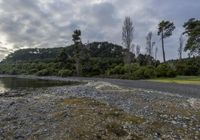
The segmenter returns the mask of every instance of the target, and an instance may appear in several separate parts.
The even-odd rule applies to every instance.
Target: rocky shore
[[[42,139],[53,140],[57,139],[76,140],[96,140],[100,139],[107,140],[135,140],[146,139],[151,140],[158,139],[196,139],[196,140],[200,139],[200,101],[199,99],[167,94],[163,92],[148,90],[125,88],[105,82],[97,81],[88,81],[90,82],[74,86],[67,86],[31,89],[12,91],[0,96],[0,140],[11,140],[16,139],[23,140],[27,139],[31,140]]]

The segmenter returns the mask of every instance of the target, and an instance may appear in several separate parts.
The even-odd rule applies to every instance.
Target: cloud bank
[[[119,44],[121,44],[121,32],[123,21],[125,16],[130,16],[132,19],[135,27],[134,40],[134,44],[138,44],[142,46],[142,51],[145,52],[145,36],[151,30],[154,34],[154,39],[159,50],[159,58],[161,58],[161,54],[160,41],[156,34],[158,23],[162,20],[170,20],[174,22],[176,26],[176,29],[172,37],[166,40],[167,59],[178,58],[177,48],[178,50],[178,38],[183,30],[182,26],[184,22],[193,17],[196,18],[200,18],[200,16],[198,12],[200,8],[200,0],[170,0],[166,1],[150,0],[89,0],[14,0],[0,0],[0,60],[6,56],[9,53],[15,50],[23,48],[48,48],[65,46],[71,44],[71,33],[77,28],[82,30],[82,34],[83,42],[91,41],[107,41]]]

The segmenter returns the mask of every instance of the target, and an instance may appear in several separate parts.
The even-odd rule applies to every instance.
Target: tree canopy
[[[163,38],[166,38],[171,36],[173,31],[174,31],[175,27],[173,22],[167,21],[162,21],[159,23],[158,34],[159,35],[163,35]]]
[[[161,21],[158,26],[158,35],[161,36],[162,44],[163,57],[163,61],[166,62],[165,53],[164,43],[164,39],[171,36],[173,31],[174,31],[175,27],[173,22],[167,21]]]
[[[187,34],[188,35],[188,39],[185,49],[185,51],[190,51],[192,55],[193,54],[197,54],[200,55],[200,20],[198,20],[194,18],[190,19],[182,26],[186,29],[185,30],[184,34]]]

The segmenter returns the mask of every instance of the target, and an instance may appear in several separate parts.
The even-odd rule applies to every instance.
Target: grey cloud
[[[107,26],[115,26],[121,21],[118,18],[117,10],[111,3],[105,2],[103,3],[97,4],[93,6],[91,10],[92,10],[93,16],[94,17],[96,18],[97,22],[97,24]]]
[[[142,0],[127,0],[126,2],[121,0],[104,0],[103,2],[93,3],[89,0],[74,1],[70,0],[53,0],[49,1],[39,0],[3,0],[0,4],[0,33],[6,36],[7,43],[14,44],[13,48],[9,48],[10,50],[14,49],[14,50],[26,47],[59,47],[71,43],[71,35],[74,29],[80,28],[83,33],[83,41],[112,41],[110,42],[121,44],[121,28],[125,16],[130,16],[134,23],[135,28],[134,39],[134,44],[139,44],[143,47],[142,50],[145,51],[145,37],[148,31],[154,31],[154,37],[157,42],[157,46],[160,47],[159,39],[156,34],[157,26],[158,22],[164,19],[168,19],[174,21],[177,27],[172,37],[166,40],[166,49],[169,58],[173,58],[177,56],[178,38],[180,34],[183,30],[182,25],[187,19],[191,17],[200,18],[197,11],[200,9],[200,0],[190,0],[192,1],[184,0],[170,0],[166,1],[148,0],[150,1]],[[5,51],[4,54],[8,54]]]

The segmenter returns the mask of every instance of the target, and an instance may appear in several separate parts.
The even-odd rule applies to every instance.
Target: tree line
[[[179,41],[180,44],[179,45],[178,54],[180,59],[182,59],[183,48],[185,53],[187,51],[189,51],[189,56],[194,55],[199,56],[200,54],[200,20],[194,19],[196,18],[190,18],[185,24],[184,22],[183,28],[184,26],[185,30],[180,36]],[[163,60],[163,62],[166,62],[165,41],[165,39],[171,36],[172,36],[173,31],[175,30],[175,26],[173,22],[163,20],[158,24],[158,28],[157,35],[160,37],[162,50]],[[130,17],[126,17],[124,21],[124,23],[122,33],[122,40],[124,44],[128,51],[132,50],[130,48],[133,38],[134,27]],[[146,49],[147,55],[153,56],[153,49],[155,45],[156,41],[152,41],[153,33],[151,32],[149,32],[146,37],[146,40],[147,44]],[[184,48],[183,47],[184,43],[183,36],[186,35],[187,35],[188,40],[186,45],[185,48]],[[157,56],[158,48],[155,48],[155,59],[157,59]],[[133,45],[132,45],[133,47],[135,46]]]
[[[179,48],[178,50],[179,60],[166,61],[165,43],[165,39],[171,36],[175,28],[174,22],[168,21],[161,21],[158,25],[157,35],[158,35],[161,41],[161,46],[163,58],[163,64],[157,58],[158,48],[154,39],[152,32],[147,33],[146,40],[146,54],[141,54],[141,46],[133,44],[134,38],[135,27],[130,17],[125,17],[125,19],[122,28],[122,36],[123,48],[122,46],[106,42],[83,43],[81,37],[81,30],[78,29],[73,32],[72,37],[73,44],[69,46],[61,48],[45,49],[30,49],[20,50],[7,56],[7,57],[0,65],[0,74],[33,74],[41,76],[53,75],[60,76],[88,76],[109,77],[131,79],[144,79],[160,77],[173,77],[177,75],[200,75],[200,25],[200,20],[192,19],[188,20],[183,26],[185,30],[181,35],[179,39]],[[190,56],[195,56],[197,57],[184,59],[182,56],[182,51],[188,51]],[[185,34],[188,39],[185,47],[184,48],[183,37]]]
[[[178,51],[179,59],[182,60],[183,46],[183,35],[187,35],[188,38],[187,43],[184,49],[184,51],[189,51],[190,56],[191,55],[195,55],[199,56],[200,54],[200,20],[197,20],[193,18],[187,21],[183,26],[186,30],[180,35],[179,42],[179,47]],[[133,57],[136,57],[139,59],[141,58],[140,51],[141,47],[138,45],[136,46],[132,43],[134,38],[134,25],[130,17],[125,17],[124,23],[122,29],[122,41],[125,48],[124,59],[124,64],[128,66],[128,75],[131,75],[131,65],[133,62]],[[157,34],[160,38],[164,65],[166,62],[165,41],[165,39],[170,37],[175,29],[176,28],[173,22],[162,20],[158,25],[158,29]],[[152,66],[152,62],[156,60],[157,58],[158,49],[156,46],[155,51],[155,56],[153,53],[154,47],[156,43],[155,41],[152,41],[153,37],[153,33],[149,32],[146,37],[146,44],[147,44],[146,48],[146,52],[147,64],[145,65]],[[73,36],[74,45],[78,48],[81,46],[80,41],[79,42],[80,38],[81,31],[79,30],[75,30]],[[79,75],[80,71],[79,67],[77,67],[77,75]],[[77,36],[77,31],[79,34],[79,36]],[[76,39],[77,37],[78,42],[77,44]],[[76,65],[81,65],[78,63],[76,63]],[[132,58],[131,56],[132,54],[133,56]],[[135,51],[136,48],[136,53]]]

